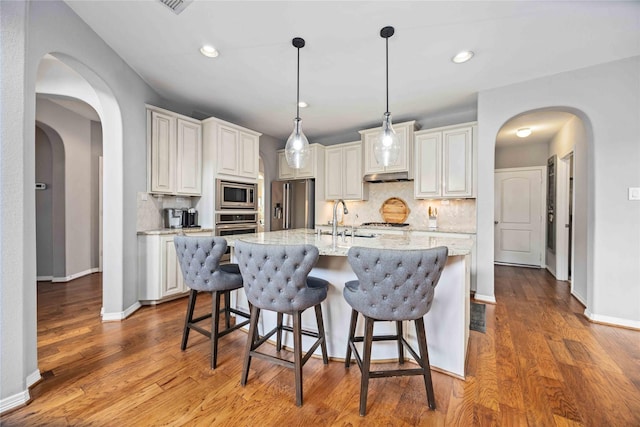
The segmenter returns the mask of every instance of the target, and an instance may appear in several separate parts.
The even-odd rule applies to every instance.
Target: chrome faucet
[[[337,238],[337,207],[339,203],[342,203],[343,207],[343,212],[344,214],[348,214],[348,210],[345,203],[343,199],[339,199],[334,202],[333,213],[332,231],[332,235],[334,239]]]

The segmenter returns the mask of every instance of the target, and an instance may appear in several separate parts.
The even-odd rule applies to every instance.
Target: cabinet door
[[[373,146],[378,137],[378,133],[376,132],[364,133],[364,139],[363,143],[364,149],[364,175],[384,172],[385,168],[377,163],[374,153]]]
[[[174,117],[153,111],[152,116],[151,141],[151,191],[161,193],[173,193],[175,189],[175,165],[176,133],[175,129],[176,121]]]
[[[201,126],[198,124],[179,119],[177,121],[177,161],[176,170],[177,182],[176,189],[177,193],[191,195],[200,195],[202,184],[202,135]]]
[[[238,158],[239,159],[238,174],[240,176],[251,178],[257,178],[259,171],[259,141],[257,136],[241,132],[240,133],[240,140],[239,144],[240,152]]]
[[[278,154],[278,175],[279,179],[291,179],[295,177],[295,170],[289,167],[287,163],[284,151],[280,151]]]
[[[355,199],[359,200],[363,199],[362,164],[362,145],[351,145],[343,148],[343,174],[343,199]]]
[[[423,134],[416,137],[416,172],[414,184],[414,194],[416,198],[425,198],[440,197],[442,193],[441,182],[441,162],[442,132],[433,132],[435,133]]]
[[[473,155],[472,138],[472,127],[464,127],[462,128],[443,131],[443,196],[448,197],[469,197],[473,195],[472,182],[472,159]]]
[[[394,126],[395,131],[398,139],[399,149],[399,156],[397,161],[395,164],[387,166],[384,170],[386,172],[402,172],[410,170],[408,163],[409,159],[408,152],[409,130],[408,126]]]
[[[310,146],[309,149],[310,151],[308,160],[306,164],[303,168],[298,169],[294,171],[295,177],[300,179],[309,178],[316,178],[316,150],[317,150],[316,146]]]
[[[239,161],[238,156],[240,152],[239,143],[239,133],[236,129],[220,124],[218,127],[216,145],[217,143],[217,160],[218,172],[223,174],[236,175],[238,174],[238,167]]]
[[[343,178],[345,166],[343,162],[343,149],[339,147],[337,148],[327,148],[325,152],[326,157],[325,168],[325,200],[333,200],[343,198]]]
[[[161,240],[162,247],[161,252],[163,257],[161,266],[162,270],[161,281],[161,298],[185,292],[186,290],[181,270],[179,265],[175,248],[173,241],[173,236],[168,237],[163,237]]]

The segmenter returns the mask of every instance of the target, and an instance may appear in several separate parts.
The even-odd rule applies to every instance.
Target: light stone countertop
[[[179,229],[173,228],[164,228],[160,229],[139,231],[138,230],[137,235],[170,235],[174,234],[176,235],[182,232],[186,234],[197,233],[212,233],[214,229],[210,228],[183,228]]]
[[[459,227],[440,227],[434,228],[418,227],[410,225],[405,227],[383,226],[376,226],[368,225],[366,226],[360,225],[355,227],[356,230],[377,230],[400,231],[413,231],[437,233],[451,233],[458,234],[475,235],[476,231],[475,229]],[[331,225],[325,224],[316,224],[316,228],[331,229]],[[342,225],[338,225],[338,230],[346,229],[349,231],[352,226],[344,224]]]
[[[474,242],[469,238],[447,238],[433,237],[408,233],[401,235],[378,235],[374,237],[347,237],[344,241],[341,236],[334,240],[331,235],[322,235],[318,236],[314,230],[306,229],[297,229],[293,230],[287,230],[227,236],[228,245],[233,247],[236,239],[252,243],[273,244],[312,244],[319,248],[320,255],[345,256],[351,246],[405,250],[426,249],[439,246],[447,246],[449,250],[449,256],[468,255],[471,251]]]

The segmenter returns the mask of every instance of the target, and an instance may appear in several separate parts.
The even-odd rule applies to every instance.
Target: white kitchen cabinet
[[[297,169],[290,168],[287,163],[284,150],[278,150],[278,176],[280,180],[291,179],[300,179],[313,178],[317,181],[324,176],[324,168],[325,150],[324,146],[317,144],[309,144],[310,154],[307,164],[303,168]]]
[[[184,283],[173,240],[176,234],[166,234],[138,235],[139,279],[139,299],[142,304],[154,304],[185,295],[190,290]],[[191,236],[206,236],[212,234],[209,232],[188,233]]]
[[[350,200],[366,200],[368,197],[368,185],[362,181],[362,145],[360,141],[355,142],[340,144],[328,147],[325,151],[325,200],[332,200],[341,199]]]
[[[396,133],[400,147],[400,152],[398,160],[395,164],[385,167],[377,163],[374,153],[373,146],[379,135],[382,128],[381,127],[360,131],[363,148],[363,175],[382,173],[401,172],[407,172],[409,179],[413,179],[413,172],[414,132],[417,128],[415,121],[403,122],[405,123],[394,124],[393,127]]]
[[[414,193],[415,198],[471,198],[475,196],[474,173],[474,165],[475,159],[474,148],[477,129],[476,122],[420,131],[415,133],[415,170]]]
[[[254,179],[258,179],[259,169],[259,138],[261,134],[232,124],[220,121],[216,119],[214,122],[217,129],[215,133],[216,136],[214,141],[217,167],[217,174],[230,175],[228,176]]]
[[[200,121],[152,106],[147,106],[148,184],[150,193],[196,196],[200,195],[202,190],[202,130]]]

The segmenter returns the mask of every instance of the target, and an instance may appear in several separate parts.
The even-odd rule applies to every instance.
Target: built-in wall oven
[[[232,236],[242,234],[256,233],[258,228],[258,217],[257,213],[217,213],[216,218],[215,233],[217,236],[226,237],[228,241]],[[228,247],[227,250],[221,259],[221,262],[230,262],[230,250]]]
[[[238,209],[257,210],[257,183],[249,183],[229,181],[220,179],[216,179],[216,210],[223,210]]]

